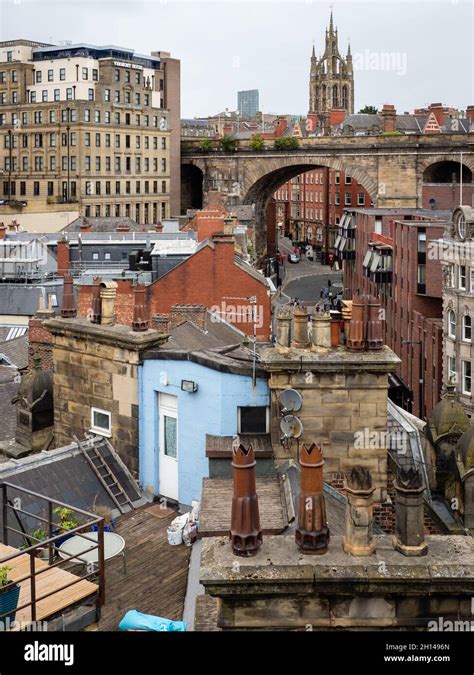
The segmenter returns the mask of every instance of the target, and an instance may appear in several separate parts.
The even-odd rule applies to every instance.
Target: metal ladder
[[[127,512],[126,507],[133,511],[133,504],[126,492],[106,461],[98,451],[95,444],[87,445],[76,437],[73,438],[78,445],[86,459],[106,490],[112,500],[122,514]]]

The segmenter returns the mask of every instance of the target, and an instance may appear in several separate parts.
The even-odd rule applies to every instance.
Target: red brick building
[[[332,170],[326,167],[320,167],[295,177],[280,187],[274,194],[276,205],[277,220],[281,225],[285,235],[296,241],[303,241],[313,245],[316,249],[325,253],[335,253],[334,247],[338,226],[345,208],[353,206],[368,207],[372,206],[372,199],[366,190],[353,178],[341,171]]]
[[[402,360],[396,378],[392,378],[392,399],[421,418],[429,416],[440,398],[442,382],[442,273],[440,260],[427,254],[431,243],[443,235],[447,214],[418,209],[356,209],[347,210],[339,231],[337,247],[344,273],[345,297],[350,298],[357,292],[380,296],[385,313],[384,320],[384,341]]]
[[[233,236],[222,233],[215,233],[201,244],[197,251],[157,280],[146,287],[146,301],[150,320],[156,315],[169,314],[173,305],[203,305],[213,311],[249,336],[253,335],[255,318],[257,341],[267,342],[270,338],[271,330],[271,305],[270,288],[265,278],[248,265],[237,260],[235,256],[235,241]],[[116,322],[121,324],[130,325],[133,317],[133,286],[131,280],[117,280]],[[91,303],[92,286],[79,286],[79,315],[87,316]]]

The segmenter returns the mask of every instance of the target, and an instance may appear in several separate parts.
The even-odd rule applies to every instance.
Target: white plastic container
[[[183,543],[183,532],[182,528],[176,529],[169,527],[167,529],[167,533],[168,543],[171,545],[179,545]]]

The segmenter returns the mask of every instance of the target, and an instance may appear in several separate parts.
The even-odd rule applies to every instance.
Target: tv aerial
[[[280,404],[282,408],[282,414],[286,415],[288,413],[293,412],[297,412],[301,409],[303,401],[300,393],[294,389],[286,389],[280,394],[279,399]]]

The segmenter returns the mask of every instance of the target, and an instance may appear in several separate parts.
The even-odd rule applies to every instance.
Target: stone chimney
[[[102,313],[101,286],[101,277],[95,277],[93,283],[91,297],[91,307],[89,316],[92,323],[99,324],[101,323]]]
[[[7,230],[7,228],[4,224],[3,222],[1,223],[0,224],[0,241],[5,239]]]
[[[160,233],[163,231],[163,225],[160,223],[156,224],[155,225],[155,232]]]
[[[412,468],[405,470],[399,468],[397,477],[393,484],[396,492],[395,503],[395,534],[393,542],[394,548],[405,556],[425,556],[429,549],[424,541],[424,504],[423,493],[425,489],[420,472]]]
[[[200,304],[177,304],[172,306],[171,311],[170,326],[173,327],[185,321],[190,321],[203,330],[206,328],[207,314],[207,306]]]
[[[373,523],[373,496],[375,488],[372,484],[371,472],[363,467],[356,466],[346,476],[345,490],[348,501],[346,508],[345,531],[342,541],[344,551],[354,556],[368,556],[374,553],[376,548],[372,533]]]
[[[311,320],[312,324],[312,330],[311,334],[312,344],[312,349],[316,351],[320,348],[331,348],[331,321],[329,313],[318,312],[314,309]]]
[[[474,123],[474,105],[468,105],[466,111],[466,118],[472,123]]]
[[[301,470],[300,475],[300,486],[298,524],[295,534],[295,540],[301,552],[307,554],[322,554],[327,551],[330,535],[326,515],[325,500],[323,490],[323,466],[324,462],[321,447],[313,443],[309,448],[305,444],[300,448],[299,461]]]
[[[148,314],[145,299],[145,286],[141,285],[134,286],[134,303],[132,327],[134,332],[142,332],[148,330],[149,323],[148,322]]]
[[[293,348],[302,349],[309,347],[308,330],[308,313],[306,307],[295,307],[293,315],[293,337],[291,345]]]
[[[384,133],[396,132],[396,110],[394,105],[388,104],[384,104],[382,109],[380,113],[383,118],[383,129]]]
[[[18,231],[18,224],[16,220],[12,220],[12,222],[8,225],[8,229],[9,233],[14,233]]]
[[[257,553],[262,543],[262,533],[260,525],[258,497],[256,490],[256,463],[253,449],[251,445],[247,449],[241,444],[236,443],[233,448],[232,458],[233,480],[233,494],[231,512],[230,541],[234,555],[241,556],[252,556]]]
[[[291,341],[291,339],[292,311],[287,307],[280,307],[276,313],[276,344],[277,348],[285,350],[289,349]]]
[[[77,315],[77,311],[75,303],[74,292],[73,277],[69,274],[64,275],[63,289],[63,293],[61,311],[61,317],[66,318],[75,318]]]
[[[116,321],[115,308],[117,288],[117,283],[114,281],[108,281],[106,282],[102,282],[100,289],[101,311],[101,319],[100,323],[103,325],[114,325]]]

